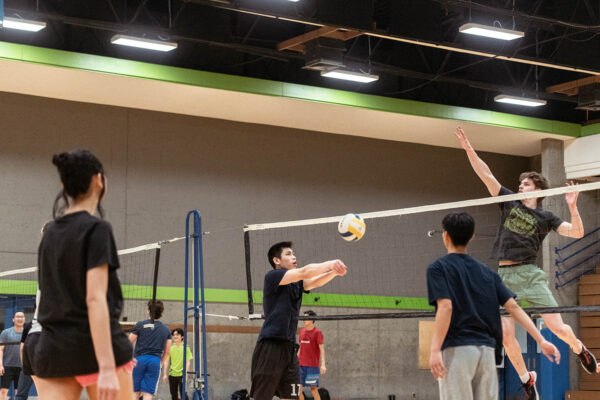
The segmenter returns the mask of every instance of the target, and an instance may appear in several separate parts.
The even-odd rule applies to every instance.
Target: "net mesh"
[[[183,274],[164,273],[160,268],[160,257],[157,257],[163,247],[184,238],[177,238],[145,245],[118,251],[120,267],[117,271],[121,285],[124,301],[123,310],[121,320],[126,331],[138,321],[148,319],[147,309],[148,301],[152,299],[154,290],[156,287],[156,299],[165,302],[165,311],[161,320],[164,324],[183,324],[183,316],[178,305],[183,298]],[[0,295],[9,296],[35,296],[38,284],[38,270],[36,266],[0,271]],[[174,275],[182,277],[180,281],[174,278]]]
[[[428,206],[361,214],[367,225],[365,236],[359,241],[347,242],[337,232],[339,217],[246,226],[246,261],[250,314],[262,314],[262,292],[264,275],[271,269],[266,256],[269,246],[282,241],[291,241],[300,266],[332,259],[341,259],[348,267],[348,274],[304,295],[303,307],[330,307],[319,311],[319,315],[342,315],[431,309],[427,300],[426,270],[429,264],[446,253],[442,240],[441,221],[446,214],[453,211],[466,211],[474,217],[476,226],[474,238],[468,246],[468,253],[492,269],[497,270],[498,261],[489,257],[502,219],[500,203],[526,197],[544,197],[543,207],[569,223],[571,217],[565,202],[565,193],[573,190],[566,187],[529,194],[517,194],[506,197],[494,197]],[[580,193],[578,204],[587,235],[576,240],[550,232],[537,256],[539,266],[550,272],[550,285],[557,290],[577,280],[582,274],[592,272],[600,261],[600,225],[598,190],[600,183],[578,185]],[[564,306],[576,304],[572,301]]]

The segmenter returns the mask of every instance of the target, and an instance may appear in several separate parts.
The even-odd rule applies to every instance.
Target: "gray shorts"
[[[499,391],[496,366],[495,363],[495,351],[492,347],[467,345],[466,346],[449,347],[443,350],[442,355],[444,365],[447,371],[446,377],[438,381],[440,394],[440,400],[498,400]]]

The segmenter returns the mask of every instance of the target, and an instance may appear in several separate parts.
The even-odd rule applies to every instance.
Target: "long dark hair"
[[[65,152],[53,155],[52,162],[58,169],[63,187],[55,199],[53,209],[53,217],[56,218],[64,213],[69,204],[69,197],[73,199],[82,194],[85,194],[88,190],[93,176],[99,173],[102,175],[103,186],[98,204],[98,212],[101,218],[104,214],[100,203],[104,194],[105,184],[104,170],[102,165],[98,158],[88,150],[77,149],[70,152]]]

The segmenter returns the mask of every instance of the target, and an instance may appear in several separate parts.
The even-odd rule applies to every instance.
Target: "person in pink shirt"
[[[322,331],[314,326],[314,320],[304,320],[304,326],[299,335],[300,347],[298,351],[298,356],[300,368],[300,400],[304,400],[302,388],[306,386],[310,387],[311,392],[315,400],[321,400],[318,390],[320,374],[326,374],[324,342]],[[317,314],[311,310],[304,312],[304,316],[316,316]]]

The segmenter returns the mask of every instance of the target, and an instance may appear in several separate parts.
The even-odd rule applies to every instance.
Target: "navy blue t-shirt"
[[[154,355],[161,358],[165,348],[165,344],[167,340],[172,338],[169,328],[159,321],[154,321],[154,325],[152,328],[151,320],[139,321],[134,327],[132,333],[138,336],[134,352],[134,357],[139,357],[145,355]]]
[[[502,344],[502,330],[499,306],[503,305],[511,298],[516,297],[502,282],[498,274],[468,255],[452,253],[438,259],[428,267],[427,274],[428,298],[431,305],[437,306],[437,299],[450,299],[452,303],[452,314],[450,326],[441,349],[449,347],[471,345],[482,345],[494,348]]]
[[[263,306],[265,319],[258,338],[259,341],[263,339],[282,339],[295,342],[295,338],[298,324],[298,319],[299,311],[301,306],[303,290],[303,281],[292,283],[285,285],[278,285],[287,271],[286,269],[275,269],[270,271],[265,275],[263,293]]]

